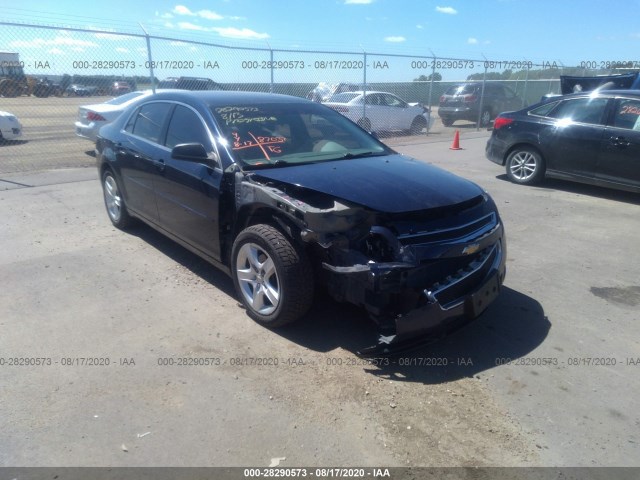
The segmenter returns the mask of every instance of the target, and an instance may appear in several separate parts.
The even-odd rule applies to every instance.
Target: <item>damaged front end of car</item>
[[[289,235],[306,247],[323,283],[334,299],[363,307],[377,324],[379,333],[376,344],[358,351],[361,356],[389,355],[420,345],[433,336],[453,329],[479,316],[497,296],[505,276],[506,247],[503,227],[496,207],[489,195],[478,189],[478,194],[462,201],[417,211],[401,212],[381,212],[328,194],[254,175],[246,176],[238,171],[236,183],[236,207],[246,203],[262,205],[279,213],[273,217]]]

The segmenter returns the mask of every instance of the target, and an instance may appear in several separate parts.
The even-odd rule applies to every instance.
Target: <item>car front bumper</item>
[[[498,223],[494,229],[481,238],[454,246],[446,245],[438,258],[430,258],[436,262],[417,265],[399,263],[383,263],[345,267],[334,267],[324,264],[324,268],[331,271],[334,277],[330,283],[345,292],[351,292],[344,300],[364,305],[370,313],[383,319],[379,324],[381,328],[377,344],[360,351],[363,356],[389,355],[415,342],[417,338],[454,329],[475,319],[497,298],[506,274],[506,243],[502,224]],[[394,312],[390,318],[385,318],[394,308],[387,302],[410,297],[409,308]],[[451,262],[456,265],[455,269],[442,270],[436,261]],[[436,281],[432,270],[440,270]]]

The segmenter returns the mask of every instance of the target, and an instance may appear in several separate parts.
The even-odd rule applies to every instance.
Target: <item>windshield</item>
[[[255,168],[276,167],[308,163],[313,163],[366,156],[386,155],[392,152],[386,146],[365,132],[341,114],[318,104],[294,103],[278,103],[272,104],[214,106],[211,109],[225,136],[235,161],[245,168]]]

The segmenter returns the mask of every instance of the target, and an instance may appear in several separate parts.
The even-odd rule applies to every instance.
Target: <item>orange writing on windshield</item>
[[[242,140],[237,132],[232,132],[233,140],[233,150],[241,150],[249,148],[260,148],[266,159],[270,160],[269,152],[277,154],[282,153],[280,145],[286,142],[286,138],[277,136],[257,136],[250,132],[247,133],[251,138],[251,140]]]

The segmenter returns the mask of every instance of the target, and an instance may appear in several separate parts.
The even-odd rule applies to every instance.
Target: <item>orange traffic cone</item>
[[[450,148],[452,150],[462,150],[462,148],[460,147],[460,143],[459,136],[460,138],[459,131],[460,130],[456,130],[452,144]]]

